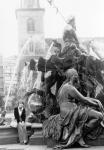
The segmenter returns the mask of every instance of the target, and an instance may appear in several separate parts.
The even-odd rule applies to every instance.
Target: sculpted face
[[[51,51],[52,53],[52,55],[57,55],[58,56],[60,52],[60,49],[57,47],[53,46]]]
[[[79,80],[78,75],[75,75],[73,78],[73,85],[77,88],[79,88]]]
[[[66,78],[70,81],[68,82],[72,81],[73,85],[77,88],[79,87],[79,79],[78,75],[77,70],[76,71],[73,67],[72,69],[68,69],[66,72]]]

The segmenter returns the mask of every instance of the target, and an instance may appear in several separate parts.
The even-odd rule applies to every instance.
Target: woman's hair
[[[18,100],[18,105],[21,104],[25,105],[24,104],[24,102],[20,100],[19,102]]]
[[[68,69],[66,72],[66,80],[70,80],[73,75],[78,76],[77,70],[73,68],[72,69]]]

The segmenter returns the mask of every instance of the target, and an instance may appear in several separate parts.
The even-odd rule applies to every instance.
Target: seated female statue
[[[79,86],[78,78],[78,74],[76,70],[72,68],[72,69],[67,70],[66,75],[66,80],[63,84],[59,90],[57,100],[58,98],[58,101],[60,109],[60,113],[57,115],[52,116],[48,118],[49,119],[45,121],[43,125],[43,133],[46,138],[51,138],[59,142],[65,143],[58,146],[62,148],[65,148],[72,145],[77,142],[78,143],[82,146],[85,147],[89,146],[85,143],[84,138],[87,135],[83,134],[86,132],[84,130],[85,128],[87,132],[85,133],[88,134],[97,124],[98,128],[99,126],[103,126],[103,118],[104,120],[103,113],[103,107],[99,100],[90,98],[91,97],[85,97],[77,90],[78,84]]]

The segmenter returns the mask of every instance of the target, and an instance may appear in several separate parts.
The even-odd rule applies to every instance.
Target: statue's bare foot
[[[52,149],[55,150],[62,150],[64,147],[61,145],[57,145]]]
[[[91,147],[85,143],[83,139],[84,138],[80,138],[80,140],[78,142],[81,147],[86,148]]]

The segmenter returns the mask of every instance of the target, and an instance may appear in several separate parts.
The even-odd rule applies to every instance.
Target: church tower
[[[40,5],[39,0],[21,0],[20,3],[19,9],[16,10],[16,14],[18,25],[18,41],[19,53],[22,53],[22,55],[28,57],[35,56],[35,58],[38,58],[40,56],[44,56],[45,54],[45,47],[44,30],[44,15],[45,9],[40,7]]]

